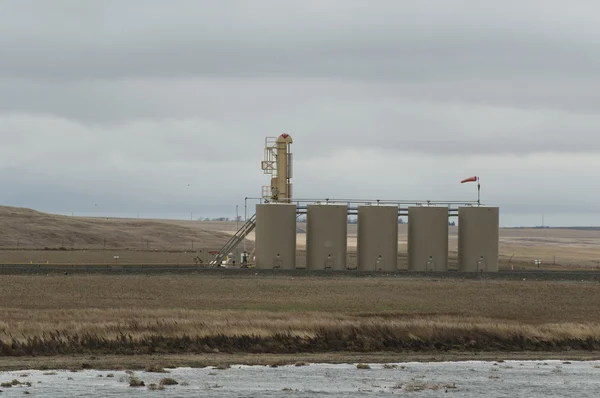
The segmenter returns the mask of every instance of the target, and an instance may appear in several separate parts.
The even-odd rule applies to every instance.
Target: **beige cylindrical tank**
[[[376,270],[387,271],[395,271],[397,267],[398,243],[398,206],[389,206],[359,206],[358,211],[358,226],[357,255],[358,269],[361,271],[372,271]]]
[[[333,204],[321,205],[307,205],[307,269],[314,270],[332,269],[337,270],[342,270],[346,268],[347,250],[347,243],[348,205]]]
[[[498,272],[499,239],[499,207],[459,207],[458,230],[458,270],[464,272]]]
[[[296,265],[296,205],[283,203],[272,203],[268,204],[258,204],[256,208],[255,253],[256,269],[271,269],[275,268],[284,269],[295,269]]]
[[[408,271],[437,271],[444,272],[448,270],[448,216],[449,212],[447,207],[409,207],[408,212]]]

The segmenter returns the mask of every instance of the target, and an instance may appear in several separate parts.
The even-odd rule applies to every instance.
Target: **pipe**
[[[398,210],[398,217],[407,217],[408,215],[408,208],[403,208]],[[298,207],[297,210],[296,214],[299,215],[306,215],[307,213],[307,207]],[[358,208],[349,208],[347,214],[350,215],[358,215]],[[458,217],[458,214],[452,214],[458,212],[458,209],[449,209],[449,213],[448,217]]]
[[[391,204],[439,204],[437,205],[446,204],[460,204],[469,205],[478,204],[478,201],[444,201],[422,200],[392,200],[370,199],[342,199],[320,198],[295,198],[290,201],[298,203],[303,202],[308,202],[313,203],[317,202],[334,203],[343,203],[347,204],[352,203],[368,203]],[[245,199],[254,200],[261,200],[264,198],[256,197],[248,197]]]
[[[297,206],[297,211],[303,210],[307,210],[309,208],[306,206]],[[358,211],[358,207],[348,207],[348,212],[354,211],[352,212],[354,212]],[[448,208],[448,211],[451,212],[456,212],[460,209],[456,208]],[[399,212],[408,212],[409,208],[399,208]]]
[[[299,203],[300,202],[314,202],[337,203],[366,203],[389,204],[426,204],[430,205],[441,204],[478,204],[478,201],[444,201],[422,200],[392,200],[370,199],[342,199],[320,198],[317,199],[313,198],[295,198],[291,201]]]

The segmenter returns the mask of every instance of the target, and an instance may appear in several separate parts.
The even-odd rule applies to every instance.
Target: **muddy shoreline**
[[[0,357],[0,371],[31,370],[64,370],[77,371],[85,369],[108,370],[141,370],[156,368],[167,368],[187,367],[198,368],[212,366],[241,365],[278,366],[306,363],[329,363],[333,364],[352,363],[381,363],[433,362],[490,361],[523,360],[546,360],[585,361],[600,360],[600,351],[569,351],[477,352],[410,352],[394,353],[390,352],[356,353],[351,352],[337,353],[300,354],[296,355],[286,354],[248,354],[244,353],[224,354],[154,355],[135,355],[127,356],[109,355],[101,356],[79,355],[35,357]]]

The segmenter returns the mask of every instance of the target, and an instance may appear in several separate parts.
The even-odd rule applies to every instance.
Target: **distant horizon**
[[[190,212],[186,213],[178,212],[156,212],[150,211],[130,212],[108,211],[104,212],[100,211],[74,211],[70,212],[47,210],[39,208],[3,204],[2,207],[12,207],[24,209],[28,209],[49,214],[73,217],[94,218],[144,219],[191,221],[201,222],[206,218],[213,219],[222,217],[229,218],[229,222],[236,222],[235,217],[235,213],[229,214],[223,214],[203,212]],[[550,229],[554,228],[561,229],[569,228],[574,229],[600,229],[600,224],[593,225],[571,224],[548,224],[544,225],[536,224],[501,224],[499,228],[512,229],[517,229],[521,228],[532,229]],[[240,222],[244,222],[243,206],[240,206],[239,216],[242,218]],[[248,217],[254,214],[249,205]],[[452,219],[458,223],[459,220]],[[406,217],[403,217],[406,223]],[[500,208],[501,213],[503,208]]]

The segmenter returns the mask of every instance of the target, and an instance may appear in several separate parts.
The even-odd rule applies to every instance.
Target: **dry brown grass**
[[[179,220],[104,218],[76,217],[50,214],[22,208],[0,206],[0,223],[3,227],[3,233],[0,237],[0,248],[17,248],[42,249],[46,247],[53,248],[103,249],[110,250],[128,248],[132,249],[191,250],[192,241],[196,247],[221,247],[230,237],[227,231],[235,230],[235,223],[204,222]]]
[[[171,251],[154,251],[117,249],[115,250],[80,250],[58,251],[34,250],[0,250],[0,264],[27,264],[54,265],[58,264],[71,265],[101,264],[108,265],[115,265],[114,255],[119,255],[118,265],[133,264],[140,264],[151,265],[155,264],[176,265],[193,265],[196,252],[191,250]]]
[[[0,293],[0,341],[20,343],[16,348],[4,348],[4,355],[47,354],[93,352],[101,353],[200,352],[292,352],[418,350],[448,350],[597,349],[600,338],[600,315],[596,309],[600,294],[597,284],[583,283],[480,281],[452,280],[447,281],[379,279],[248,278],[232,279],[192,276],[4,276]]]
[[[600,294],[597,284],[577,282],[548,282],[445,280],[377,278],[326,278],[276,277],[220,278],[215,276],[189,275],[155,275],[151,276],[121,275],[55,275],[51,276],[2,276],[0,294],[0,322],[16,320],[25,324],[48,321],[55,323],[74,319],[79,322],[104,320],[102,314],[107,312],[107,320],[161,319],[186,319],[186,314],[198,311],[217,311],[222,314],[238,311],[262,311],[268,314],[270,320],[280,319],[290,313],[311,312],[316,316],[326,313],[367,317],[372,315],[392,317],[438,315],[483,317],[532,323],[561,322],[600,322],[600,314],[597,310]],[[31,311],[40,312],[33,317]]]
[[[111,264],[115,255],[120,255],[120,264],[193,264],[192,252],[199,247],[219,249],[236,230],[236,222],[204,222],[184,220],[167,220],[73,217],[43,213],[28,209],[0,206],[0,223],[3,227],[3,233],[0,239],[0,263],[43,263],[47,261],[52,264]],[[536,229],[500,229],[500,248],[501,268],[534,268],[534,259],[543,259],[542,268],[597,268],[600,257],[600,230]],[[407,225],[399,225],[399,268],[407,268],[406,244],[407,240]],[[356,236],[356,225],[348,225],[348,266],[355,266]],[[456,267],[457,228],[451,226],[449,240],[450,257],[449,266]],[[298,253],[297,265],[302,268],[305,264],[305,234],[299,233],[297,237]],[[39,251],[45,247],[57,249],[61,246],[77,251]],[[252,232],[247,239],[248,250],[252,251],[255,236]],[[298,227],[305,230],[306,226],[300,222]],[[512,255],[511,265],[507,264]],[[21,250],[14,250],[18,246]]]

